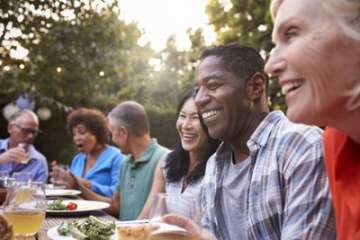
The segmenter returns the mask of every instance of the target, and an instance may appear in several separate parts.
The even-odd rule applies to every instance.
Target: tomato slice
[[[77,204],[73,202],[69,202],[66,207],[68,210],[76,210],[77,208]]]

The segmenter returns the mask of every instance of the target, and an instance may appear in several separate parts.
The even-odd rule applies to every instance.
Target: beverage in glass
[[[40,229],[44,221],[45,217],[46,206],[45,187],[44,183],[36,182],[26,182],[28,183],[14,181],[16,182],[12,186],[8,188],[8,193],[5,201],[3,213],[4,217],[12,224],[15,236],[19,237],[28,236],[32,236],[36,234]]]
[[[25,152],[25,156],[21,161],[22,165],[23,164],[29,163],[28,162],[30,159],[29,152],[28,154],[28,149],[29,145],[26,143],[20,143],[19,142],[18,147],[24,150]]]

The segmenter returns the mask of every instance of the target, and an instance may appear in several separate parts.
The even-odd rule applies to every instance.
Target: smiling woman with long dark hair
[[[153,198],[156,193],[166,192],[167,193],[179,193],[199,199],[201,179],[204,175],[207,161],[216,150],[220,142],[217,140],[210,138],[206,127],[197,111],[193,98],[195,90],[191,88],[183,97],[178,104],[176,127],[178,135],[178,140],[173,151],[169,153],[164,160],[159,162],[154,178],[152,189],[147,201],[142,212],[138,218],[147,218],[149,213]]]

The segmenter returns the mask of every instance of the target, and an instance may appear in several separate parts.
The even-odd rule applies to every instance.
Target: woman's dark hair
[[[188,170],[190,165],[190,161],[189,152],[183,149],[180,137],[178,133],[177,138],[177,142],[175,145],[174,149],[168,156],[166,160],[165,169],[167,169],[167,180],[170,182],[177,182],[187,175]],[[221,141],[213,139],[209,136],[208,130],[200,114],[198,114],[199,116],[201,126],[206,135],[208,139],[207,145],[199,160],[199,162],[186,180],[189,183],[195,182],[199,180],[204,176],[205,172],[206,164],[211,155],[215,152]],[[188,99],[194,97],[195,93],[195,89],[191,89],[186,92],[180,101],[177,108],[177,116],[178,116],[183,106]]]
[[[106,116],[100,111],[95,109],[80,108],[73,111],[68,115],[67,120],[67,128],[71,135],[72,134],[72,130],[76,125],[81,124],[85,126],[87,130],[91,132],[96,138],[98,143],[105,144],[109,143],[110,139],[110,132]]]

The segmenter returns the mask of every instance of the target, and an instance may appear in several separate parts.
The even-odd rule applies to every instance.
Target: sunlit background
[[[203,28],[205,39],[208,44],[215,40],[215,33],[209,25],[208,22],[208,18],[205,11],[207,0],[135,0],[123,0],[120,2],[121,12],[121,17],[128,21],[136,21],[143,30],[144,34],[141,42],[151,42],[152,47],[156,50],[164,49],[167,38],[171,35],[175,35],[177,40],[177,45],[179,49],[185,49],[189,48],[190,44],[186,31],[188,28]]]

